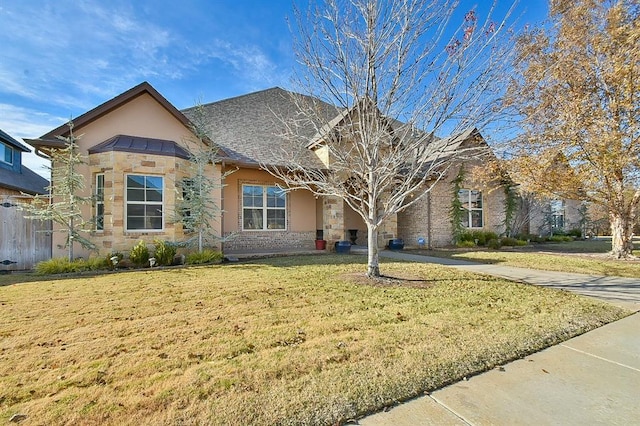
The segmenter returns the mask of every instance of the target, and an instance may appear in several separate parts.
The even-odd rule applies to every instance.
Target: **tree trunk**
[[[622,259],[632,257],[633,245],[633,218],[625,216],[621,214],[614,213],[610,213],[610,219],[612,235],[612,248],[611,255],[618,259]]]
[[[367,276],[371,278],[380,276],[379,262],[378,245],[378,234],[377,227],[367,223],[368,233],[368,259]]]
[[[70,216],[68,224],[68,237],[67,235],[68,243],[68,261],[71,262],[74,260],[73,257],[73,240],[74,222],[74,218]]]

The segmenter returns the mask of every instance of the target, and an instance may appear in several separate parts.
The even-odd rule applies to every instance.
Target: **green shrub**
[[[475,245],[482,246],[486,246],[487,242],[493,239],[497,239],[499,237],[496,233],[489,231],[476,230],[470,231],[468,230],[460,234],[459,242],[471,242]],[[469,247],[468,245],[464,247]]]
[[[542,237],[538,235],[523,233],[525,234],[519,234],[515,237],[519,240],[521,240],[527,242],[527,241],[536,243],[540,243],[545,242],[545,238]]]
[[[129,258],[135,265],[139,266],[143,266],[148,262],[149,258],[149,251],[145,242],[141,240],[130,250]]]
[[[173,264],[173,261],[177,251],[177,247],[170,242],[160,240],[156,239],[154,243],[155,248],[154,253],[155,260],[158,265],[169,265]]]
[[[110,269],[106,259],[101,257],[90,257],[89,259],[82,261],[83,263],[82,267],[84,267],[83,271],[84,270],[93,271]]]
[[[552,242],[570,242],[574,240],[574,238],[570,236],[562,235],[554,235],[547,238],[547,241]]]
[[[458,242],[459,243],[470,241],[474,242],[473,233],[470,231],[464,231],[459,235]]]
[[[69,262],[67,258],[52,258],[52,259],[39,262],[36,265],[35,270],[38,275],[45,275],[67,273],[71,272],[75,272],[76,265],[74,265],[74,262]]]
[[[223,254],[219,251],[210,249],[206,249],[201,252],[196,252],[190,253],[186,255],[185,263],[189,265],[193,265],[211,263],[217,263],[221,262],[223,258]]]
[[[476,247],[475,241],[463,240],[456,244],[457,247],[462,248],[469,248]]]
[[[498,235],[494,232],[488,231],[474,231],[475,237],[478,241],[479,246],[480,245],[486,245],[489,241],[494,239],[498,239]]]
[[[517,239],[509,237],[502,237],[500,241],[501,246],[510,246],[512,247],[517,245]]]
[[[113,252],[106,255],[105,260],[108,268],[113,270],[114,269],[121,263],[124,257],[123,253],[117,252]],[[111,260],[115,257],[117,261]]]
[[[568,236],[571,236],[576,238],[579,239],[582,237],[582,232],[580,229],[576,228],[569,230],[567,233]]]
[[[489,240],[487,243],[487,247],[491,249],[496,249],[496,250],[501,248],[501,240],[497,238],[496,238]]]
[[[69,262],[67,258],[53,258],[53,259],[42,261],[36,264],[35,270],[38,275],[48,275],[80,272],[87,271],[93,271],[107,269],[108,267],[106,260],[102,258],[90,258],[87,260],[79,259]]]

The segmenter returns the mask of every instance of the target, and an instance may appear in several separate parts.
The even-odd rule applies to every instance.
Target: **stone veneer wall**
[[[103,173],[105,177],[104,200],[104,230],[92,232],[91,240],[97,245],[100,254],[115,252],[128,252],[138,241],[142,240],[150,244],[156,238],[171,241],[178,241],[184,238],[181,224],[174,224],[174,218],[177,195],[175,188],[176,182],[182,178],[187,167],[187,160],[170,156],[166,156],[119,152],[108,152],[89,155],[89,162],[91,175],[87,184],[90,183],[92,194],[95,190],[95,175]],[[135,174],[159,176],[164,177],[163,200],[164,229],[160,231],[126,231],[125,226],[125,180],[127,174]],[[95,209],[92,208],[91,216],[95,215]]]
[[[315,249],[315,231],[301,232],[279,231],[244,231],[234,234],[228,233],[224,236],[230,238],[223,244],[224,250],[251,250],[274,249],[284,249],[288,248],[311,249]]]

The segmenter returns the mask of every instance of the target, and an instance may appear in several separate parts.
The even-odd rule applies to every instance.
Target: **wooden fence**
[[[51,258],[51,223],[47,221],[28,219],[23,218],[25,213],[17,207],[21,197],[5,196],[0,198],[0,271],[23,270],[32,269],[37,262]]]

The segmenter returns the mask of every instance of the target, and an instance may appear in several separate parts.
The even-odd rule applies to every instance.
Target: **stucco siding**
[[[312,193],[302,190],[289,191],[286,196],[286,224],[284,230],[243,230],[242,218],[242,185],[254,185],[271,186],[282,182],[266,172],[256,169],[239,169],[227,177],[225,181],[224,197],[223,234],[229,239],[224,242],[224,250],[259,249],[273,247],[283,248],[288,247],[313,248],[316,232],[317,218],[316,200]]]
[[[85,177],[85,189],[79,194],[89,198],[95,189],[95,173],[105,173],[105,197],[105,232],[92,234],[91,238],[97,245],[100,254],[115,251],[127,251],[139,240],[151,241],[156,237],[173,241],[182,237],[176,230],[172,219],[176,198],[175,184],[178,171],[183,174],[185,161],[168,156],[159,156],[119,152],[111,152],[88,155],[88,149],[118,134],[170,140],[184,146],[190,143],[190,131],[147,93],[133,99],[98,119],[80,127],[74,128],[74,134],[81,137],[78,141],[79,153],[85,156],[87,163],[78,166],[77,171]],[[164,176],[164,230],[160,232],[124,232],[124,180],[127,173]],[[57,257],[66,255],[64,233],[55,232],[53,238],[52,256]],[[82,210],[83,217],[88,220],[94,216],[94,205],[85,205]],[[77,256],[87,257],[93,253],[76,245],[73,252]]]

